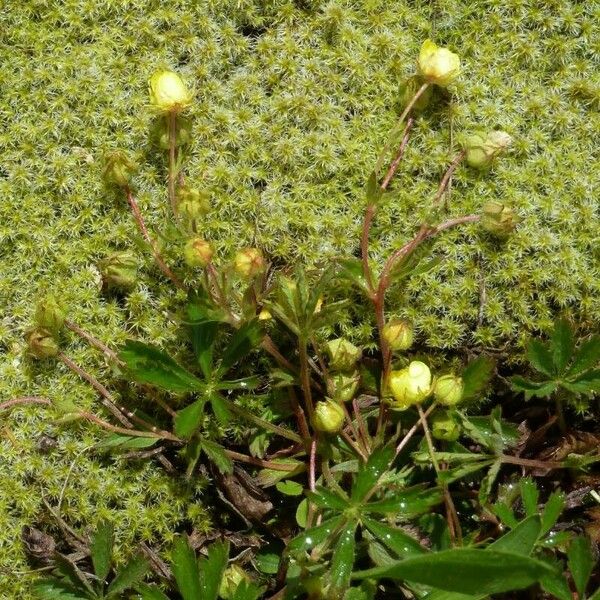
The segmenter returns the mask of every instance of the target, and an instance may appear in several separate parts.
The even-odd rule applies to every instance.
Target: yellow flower
[[[178,112],[190,105],[192,100],[192,95],[182,79],[177,73],[170,71],[159,71],[152,76],[149,81],[149,88],[151,103],[162,112],[169,112],[173,111]]]
[[[443,87],[450,85],[458,76],[461,70],[459,57],[447,49],[439,47],[428,38],[423,44],[420,51],[417,63],[418,72],[420,76],[430,83]]]
[[[410,406],[421,402],[430,394],[431,388],[431,372],[427,365],[419,361],[412,361],[407,368],[397,371],[390,372],[389,384],[394,400],[393,407],[399,410],[405,410]]]

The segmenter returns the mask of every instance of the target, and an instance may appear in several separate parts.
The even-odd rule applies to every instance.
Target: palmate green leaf
[[[89,600],[91,596],[84,595],[75,588],[63,582],[56,580],[45,580],[34,584],[33,591],[35,597],[41,600]]]
[[[342,279],[349,281],[355,285],[364,292],[368,294],[369,292],[369,288],[365,279],[363,269],[363,264],[360,259],[353,257],[343,257],[336,259],[339,266],[338,276]]]
[[[198,364],[205,378],[208,379],[212,376],[213,366],[214,347],[220,323],[212,321],[207,321],[200,323],[195,323],[190,326],[192,343]]]
[[[261,323],[257,318],[245,323],[238,329],[234,333],[222,353],[221,361],[219,365],[218,372],[223,374],[230,370],[235,364],[245,357],[254,349],[259,345],[264,335]]]
[[[473,474],[474,473],[493,464],[496,460],[492,459],[481,460],[476,462],[466,463],[450,469],[439,471],[438,478],[439,483],[448,485],[453,482]]]
[[[556,523],[564,508],[566,499],[564,493],[558,491],[551,494],[545,504],[541,517],[541,531],[540,535],[546,535]]]
[[[191,373],[181,366],[167,354],[158,348],[138,341],[128,340],[119,353],[119,357],[126,365],[128,372],[136,382],[146,384],[150,384],[165,390],[178,393],[196,391],[202,389],[203,383]]]
[[[541,533],[541,520],[539,515],[532,515],[522,521],[510,531],[498,539],[488,546],[489,550],[509,552],[529,556],[533,550],[538,539]]]
[[[177,436],[187,439],[191,438],[201,423],[204,415],[204,407],[207,399],[203,396],[177,413],[174,419],[174,430]]]
[[[343,600],[374,600],[377,591],[377,587],[375,583],[371,581],[367,580],[363,581],[359,587],[353,587],[347,590],[344,595]]]
[[[361,521],[373,535],[392,551],[396,553],[399,558],[406,558],[427,553],[427,549],[411,536],[400,529],[374,520],[363,516]]]
[[[224,571],[227,565],[229,553],[229,542],[216,542],[209,546],[207,558],[200,560],[198,564],[199,568],[201,593],[197,598],[202,598],[202,600],[216,600],[218,596],[218,592]]]
[[[540,583],[543,590],[557,600],[573,600],[573,593],[571,592],[569,584],[566,579],[562,574],[556,574],[555,576],[543,578]]]
[[[351,501],[355,504],[361,503],[386,471],[394,457],[395,453],[395,449],[391,446],[385,446],[374,451],[369,458],[367,463],[360,467],[351,492]]]
[[[166,596],[156,585],[150,585],[142,584],[137,587],[137,591],[140,595],[140,600],[169,600],[168,596]]]
[[[560,319],[555,322],[554,330],[551,337],[552,355],[555,371],[559,375],[563,373],[567,365],[573,354],[575,346],[574,336],[574,332],[572,327],[568,320],[564,319]]]
[[[594,367],[600,362],[600,335],[594,335],[594,336],[582,343],[579,347],[574,357],[570,366],[565,375],[569,377],[577,376]]]
[[[387,498],[364,505],[362,510],[367,513],[387,514],[392,513],[399,518],[410,518],[428,511],[432,507],[443,502],[443,492],[438,488],[425,488],[422,486],[415,486],[392,494]]]
[[[198,564],[194,550],[191,547],[187,537],[177,537],[172,550],[171,559],[173,575],[177,584],[177,588],[184,600],[196,600],[202,597],[202,591],[200,581]]]
[[[126,450],[148,448],[156,444],[159,440],[155,437],[136,437],[119,434],[111,434],[96,444],[95,448],[102,450]]]
[[[571,573],[580,598],[583,598],[591,574],[595,563],[590,542],[588,538],[584,536],[578,536],[570,544],[567,554],[569,569]]]
[[[299,551],[299,552],[308,551],[324,541],[327,537],[337,532],[344,521],[344,516],[337,516],[323,522],[322,524],[305,531],[293,539],[288,543],[287,550],[292,552]]]
[[[350,579],[354,564],[356,545],[355,535],[356,535],[357,522],[352,522],[347,524],[342,530],[335,546],[330,565],[330,594],[332,598],[339,597],[349,587]]]
[[[514,376],[510,378],[512,390],[524,392],[526,401],[534,397],[549,397],[557,390],[558,385],[555,381],[539,382],[534,382],[521,376]]]
[[[546,344],[537,339],[531,339],[527,345],[527,351],[526,356],[533,368],[539,372],[552,378],[554,367],[553,356],[550,350]]]
[[[229,407],[228,401],[224,397],[217,393],[213,393],[210,398],[212,410],[220,425],[224,426],[228,425],[232,418],[232,413]]]
[[[519,485],[521,494],[521,498],[526,516],[531,516],[538,513],[538,509],[539,491],[535,482],[531,477],[527,477],[520,480]]]
[[[123,592],[130,589],[141,581],[149,570],[150,566],[147,560],[143,556],[139,555],[130,559],[118,572],[115,578],[109,586],[108,591],[107,598],[121,598]]]
[[[207,457],[217,468],[221,473],[230,474],[233,470],[233,461],[226,455],[224,447],[215,442],[205,438],[203,438],[200,443],[202,450]]]
[[[246,581],[242,581],[237,587],[231,600],[258,600],[262,596],[263,590],[256,584],[252,582]]]
[[[114,542],[114,532],[112,524],[106,521],[102,521],[98,526],[91,539],[90,550],[95,575],[99,578],[100,581],[104,581],[108,575],[110,571],[112,559],[112,553]]]
[[[70,558],[58,553],[54,556],[56,570],[64,577],[67,579],[70,584],[86,597],[91,598],[96,598],[97,594],[91,585],[86,576]]]
[[[466,548],[458,548],[405,559],[391,566],[379,567],[355,573],[352,579],[375,578],[382,578],[408,581],[430,586],[438,589],[470,595],[493,594],[526,588],[554,572],[548,565],[535,559],[514,553]]]
[[[310,492],[306,495],[309,499],[320,508],[326,509],[330,509],[338,511],[343,511],[351,505],[348,500],[339,494],[321,486],[317,486],[315,493]]]
[[[561,385],[578,395],[583,394],[583,395],[590,396],[596,393],[600,392],[600,369],[593,370],[590,370],[578,376],[577,378],[570,382],[562,381]]]
[[[463,401],[478,400],[484,392],[490,381],[494,373],[495,363],[491,358],[484,356],[480,356],[468,364],[462,374],[464,388],[463,393]]]

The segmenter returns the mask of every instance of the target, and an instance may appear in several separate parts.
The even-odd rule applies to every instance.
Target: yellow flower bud
[[[334,373],[331,377],[329,383],[329,393],[337,402],[348,402],[354,398],[360,382],[360,373],[357,371],[349,373]]]
[[[210,201],[208,192],[186,186],[182,186],[177,189],[176,195],[177,201],[177,210],[180,215],[192,222],[194,222],[207,214],[210,208]]]
[[[37,304],[35,315],[35,324],[39,327],[44,328],[55,333],[62,328],[65,320],[64,310],[53,296],[48,296]]]
[[[418,72],[420,76],[430,83],[445,87],[451,84],[458,76],[461,70],[459,57],[447,49],[438,46],[428,38],[423,44],[420,51],[417,63]]]
[[[345,415],[343,408],[339,404],[329,399],[317,403],[313,418],[313,425],[316,430],[332,434],[340,431],[344,423]]]
[[[206,267],[211,262],[214,252],[210,242],[198,237],[188,240],[184,249],[184,258],[187,265],[191,267]]]
[[[56,341],[53,336],[51,331],[42,327],[37,327],[27,331],[25,335],[30,354],[39,359],[51,358],[57,356],[59,352],[59,348]]]
[[[490,201],[483,206],[483,214],[481,218],[481,224],[485,230],[499,238],[506,238],[511,232],[515,230],[521,219],[511,208],[498,202]]]
[[[431,431],[434,438],[439,440],[448,441],[456,441],[460,434],[460,426],[448,411],[440,411],[435,413],[431,421]]]
[[[393,408],[400,410],[404,410],[414,404],[422,402],[431,392],[431,372],[427,365],[419,361],[412,361],[407,368],[397,371],[391,371],[389,379],[389,386],[394,399]]]
[[[405,320],[393,319],[386,324],[383,329],[383,336],[386,341],[392,350],[397,351],[404,351],[410,348],[412,345],[414,337],[414,331],[411,324]]]
[[[192,95],[182,79],[177,73],[165,70],[156,73],[149,79],[149,90],[151,103],[162,112],[178,112],[190,105],[192,101]]]
[[[261,251],[256,248],[246,248],[236,254],[234,261],[234,269],[239,275],[245,278],[252,278],[265,271],[266,264]]]
[[[435,382],[433,391],[435,399],[441,404],[448,406],[455,406],[463,397],[464,386],[462,378],[452,374],[440,376]]]
[[[353,370],[356,364],[361,359],[361,350],[349,341],[343,338],[339,338],[327,342],[325,349],[329,358],[329,365],[332,370],[337,371],[348,371]]]
[[[125,251],[115,253],[100,261],[99,268],[105,286],[109,288],[116,288],[125,289],[133,287],[137,280],[137,260],[133,253]]]
[[[477,169],[485,169],[489,167],[497,156],[504,152],[512,144],[512,137],[507,133],[503,131],[480,132],[471,133],[464,141],[463,146],[466,153],[465,158],[468,165]]]
[[[114,151],[106,154],[104,158],[104,168],[103,175],[106,182],[122,187],[129,187],[131,178],[136,170],[136,166],[132,159],[125,153],[121,151]]]

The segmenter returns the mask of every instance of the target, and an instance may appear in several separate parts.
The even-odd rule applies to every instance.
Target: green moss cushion
[[[147,78],[158,68],[178,69],[197,91],[192,112],[194,139],[186,167],[187,180],[211,190],[213,209],[206,220],[204,236],[214,241],[222,261],[242,244],[258,244],[277,260],[299,257],[309,263],[341,252],[356,253],[364,202],[363,185],[398,114],[401,83],[412,73],[420,44],[428,36],[461,55],[465,72],[456,86],[417,119],[404,162],[374,225],[373,256],[379,263],[390,250],[409,239],[455,150],[458,136],[477,127],[506,129],[516,140],[512,152],[485,175],[459,168],[448,204],[451,216],[474,212],[488,199],[509,203],[524,217],[521,226],[505,245],[492,241],[472,225],[443,235],[433,247],[443,260],[433,271],[392,291],[389,311],[414,318],[420,340],[438,348],[457,348],[466,344],[493,346],[520,341],[528,330],[547,329],[555,313],[567,311],[588,327],[600,318],[597,188],[598,52],[592,2],[506,0],[423,2],[365,0],[358,2],[207,0],[203,2],[132,0],[24,0],[9,3],[1,18],[0,43],[0,262],[0,401],[29,394],[66,399],[100,412],[94,392],[61,365],[36,365],[24,356],[22,337],[40,292],[55,291],[70,308],[70,317],[114,345],[131,333],[160,342],[175,335],[166,315],[172,296],[148,259],[140,253],[144,275],[137,288],[124,302],[101,295],[94,263],[113,249],[135,249],[135,228],[123,197],[104,187],[100,174],[101,154],[112,147],[132,150],[142,168],[136,183],[141,205],[154,232],[168,220],[164,157],[149,138],[156,119],[148,107]],[[158,466],[129,471],[110,461],[101,466],[90,449],[97,435],[88,426],[56,427],[44,407],[28,407],[0,416],[0,597],[27,598],[29,568],[17,539],[21,528],[43,514],[42,494],[55,506],[68,475],[60,514],[76,528],[107,515],[115,520],[124,540],[164,538],[175,522],[187,516],[200,528],[209,522],[195,494],[172,488]],[[67,353],[104,380],[111,375],[94,353],[73,336],[64,336]],[[56,436],[59,444],[49,457],[38,454],[35,441],[42,432]],[[344,323],[342,327],[360,341],[367,340],[372,321],[362,318],[363,325]]]

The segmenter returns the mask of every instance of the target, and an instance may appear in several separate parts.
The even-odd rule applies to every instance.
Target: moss
[[[166,286],[147,285],[158,274],[143,255],[146,278],[126,301],[100,295],[95,262],[112,250],[135,248],[134,227],[124,201],[102,185],[99,159],[106,148],[129,148],[143,167],[137,181],[140,202],[154,230],[168,219],[164,157],[148,140],[155,118],[147,108],[147,79],[158,67],[176,68],[195,86],[197,101],[193,108],[194,138],[187,167],[189,180],[209,187],[214,207],[203,231],[224,259],[240,246],[257,243],[277,259],[300,257],[309,263],[339,252],[356,252],[363,205],[363,186],[380,147],[397,116],[401,83],[413,70],[419,43],[428,35],[461,54],[465,73],[452,95],[418,118],[402,170],[376,220],[373,256],[377,259],[407,239],[452,154],[455,135],[479,126],[503,128],[516,138],[515,150],[486,176],[458,169],[450,202],[452,215],[475,211],[489,198],[513,204],[525,219],[518,232],[503,247],[482,236],[475,227],[446,233],[434,246],[444,260],[436,269],[396,290],[389,309],[414,320],[421,340],[440,348],[519,342],[527,331],[548,329],[556,312],[572,313],[586,326],[600,318],[598,263],[598,205],[591,191],[598,186],[597,149],[599,72],[597,38],[593,39],[593,3],[553,0],[543,4],[525,0],[449,0],[444,2],[207,0],[202,2],[143,0],[21,0],[6,7],[1,31],[0,232],[0,294],[4,309],[1,324],[0,399],[29,394],[68,397],[83,406],[98,406],[93,392],[64,368],[32,365],[23,356],[22,334],[32,315],[35,296],[51,289],[70,307],[70,316],[107,342],[119,343],[128,332],[162,341],[174,337],[166,313],[173,296]],[[186,500],[153,465],[131,472],[114,463],[101,466],[91,452],[81,454],[97,437],[91,428],[57,429],[41,409],[25,408],[1,417],[3,430],[0,469],[0,596],[27,599],[27,567],[17,538],[21,525],[34,521],[41,510],[40,489],[55,502],[73,459],[78,456],[66,490],[63,511],[67,519],[91,524],[108,510],[128,540],[162,537]],[[101,377],[110,375],[77,339],[64,338],[70,355]],[[43,431],[58,435],[59,447],[51,459],[35,455],[35,438]],[[367,339],[370,327],[347,320],[341,328],[361,341]],[[486,297],[479,325],[481,289]]]

